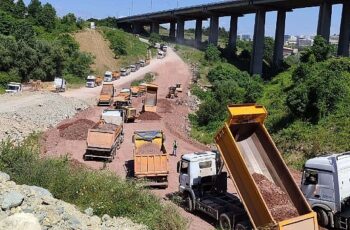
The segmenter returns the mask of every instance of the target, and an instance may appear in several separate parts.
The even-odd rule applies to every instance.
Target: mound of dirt
[[[172,108],[171,101],[169,100],[163,99],[159,99],[157,105],[157,112],[162,113],[171,113],[173,110],[173,106]]]
[[[159,120],[161,119],[161,115],[160,117],[157,113],[151,112],[145,112],[141,113],[139,117],[138,118],[138,119],[143,120]]]
[[[56,128],[59,130],[60,136],[61,137],[68,140],[86,140],[88,132],[88,129],[92,128],[96,125],[93,121],[85,119],[79,119],[74,122],[61,125]]]
[[[272,182],[268,180],[265,176],[260,174],[254,173],[252,176],[260,191],[273,217],[277,222],[299,216],[297,210],[292,203],[289,198],[287,194],[279,187]]]
[[[139,148],[137,153],[140,154],[162,154],[158,145],[153,143],[146,143],[148,144],[144,144],[140,149]]]

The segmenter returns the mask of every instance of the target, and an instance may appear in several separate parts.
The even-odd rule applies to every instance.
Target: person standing
[[[178,145],[176,140],[174,140],[173,146],[173,150],[172,155],[175,156],[176,156],[177,149]]]

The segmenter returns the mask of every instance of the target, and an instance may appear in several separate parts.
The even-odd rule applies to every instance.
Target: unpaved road
[[[165,146],[168,152],[172,152],[172,144],[175,139],[178,141],[178,157],[170,156],[169,165],[170,170],[169,181],[169,186],[167,189],[151,190],[157,195],[165,199],[171,194],[178,191],[178,175],[176,171],[176,165],[182,154],[201,151],[208,150],[206,146],[196,143],[189,138],[186,131],[188,124],[187,116],[190,108],[186,105],[188,88],[191,75],[187,65],[169,48],[167,58],[160,60],[154,60],[152,64],[127,77],[116,81],[115,85],[120,88],[129,84],[130,80],[140,78],[147,72],[157,72],[158,74],[154,83],[159,84],[158,105],[158,113],[162,118],[156,121],[142,121],[138,120],[134,123],[124,124],[124,142],[118,151],[115,160],[107,165],[110,170],[123,177],[127,177],[128,168],[133,158],[133,152],[132,135],[135,130],[154,130],[159,129],[164,131],[166,136]],[[43,141],[43,151],[45,155],[52,156],[56,156],[68,153],[74,159],[94,169],[99,169],[103,168],[103,163],[94,161],[83,161],[83,157],[86,147],[86,140],[73,140],[62,135],[62,131],[56,128],[52,128],[46,132]],[[189,229],[214,229],[214,224],[213,220],[190,214],[179,208],[182,215],[189,219]],[[63,121],[60,125],[77,122],[79,120],[86,119],[97,122],[103,108],[101,107],[92,107],[74,116],[75,118]],[[98,96],[99,88],[91,89],[84,88],[61,94],[65,96],[85,99]],[[165,99],[168,87],[176,83],[182,83],[184,91],[177,99],[173,100]],[[140,110],[142,98],[133,99],[133,106]],[[89,127],[84,127],[85,131]]]
[[[109,47],[109,43],[104,38],[97,30],[86,29],[86,30],[79,32],[74,35],[75,40],[79,43],[81,51],[87,52],[93,54],[95,57],[95,62],[92,66],[93,70],[98,74],[103,74],[107,70],[118,70],[117,60],[114,58],[115,56],[112,51]]]

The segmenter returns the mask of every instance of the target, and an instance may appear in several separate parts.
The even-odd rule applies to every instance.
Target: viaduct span
[[[286,14],[294,9],[319,6],[319,12],[317,34],[322,36],[327,40],[329,40],[333,4],[342,4],[343,7],[341,20],[338,53],[339,56],[349,56],[350,26],[350,0],[232,0],[208,4],[144,14],[126,17],[117,19],[118,25],[123,28],[130,28],[135,34],[140,33],[143,26],[150,26],[152,32],[159,33],[159,24],[170,23],[169,36],[174,39],[180,44],[184,43],[184,29],[185,21],[196,20],[195,37],[195,42],[196,46],[200,46],[202,39],[202,21],[210,19],[209,37],[208,42],[217,46],[218,41],[219,27],[219,21],[220,17],[230,16],[230,24],[228,48],[233,51],[236,46],[238,19],[246,14],[255,13],[255,19],[252,57],[251,59],[250,70],[251,74],[262,74],[265,28],[265,24],[266,12],[273,11],[277,11],[277,18],[275,36],[274,59],[273,58],[274,65],[278,66],[283,59],[283,51],[285,28]]]

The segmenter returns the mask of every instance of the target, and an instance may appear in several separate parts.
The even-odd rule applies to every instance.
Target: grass
[[[5,92],[5,88],[4,88],[0,86],[0,94],[4,94]]]
[[[131,83],[131,86],[138,86],[142,83],[150,83],[154,81],[155,79],[155,75],[152,73],[149,73],[145,74],[144,78],[140,80],[136,80]]]
[[[77,89],[82,87],[85,86],[86,82],[86,79],[80,78],[75,76],[69,75],[65,75],[64,77],[68,83],[68,88],[71,89]]]
[[[71,160],[67,157],[55,158],[43,158],[39,157],[39,147],[40,134],[35,134],[27,138],[22,144],[16,145],[9,142],[3,142],[0,146],[0,170],[9,174],[16,183],[40,186],[48,189],[57,198],[76,205],[82,210],[92,206],[96,215],[108,214],[112,216],[121,216],[130,218],[134,222],[143,224],[147,226],[151,229],[159,230],[166,229],[186,229],[186,222],[180,215],[174,206],[170,204],[163,204],[160,199],[147,190],[143,189],[141,185],[132,180],[126,181],[118,177],[113,173],[107,170],[99,171],[90,170]]]

